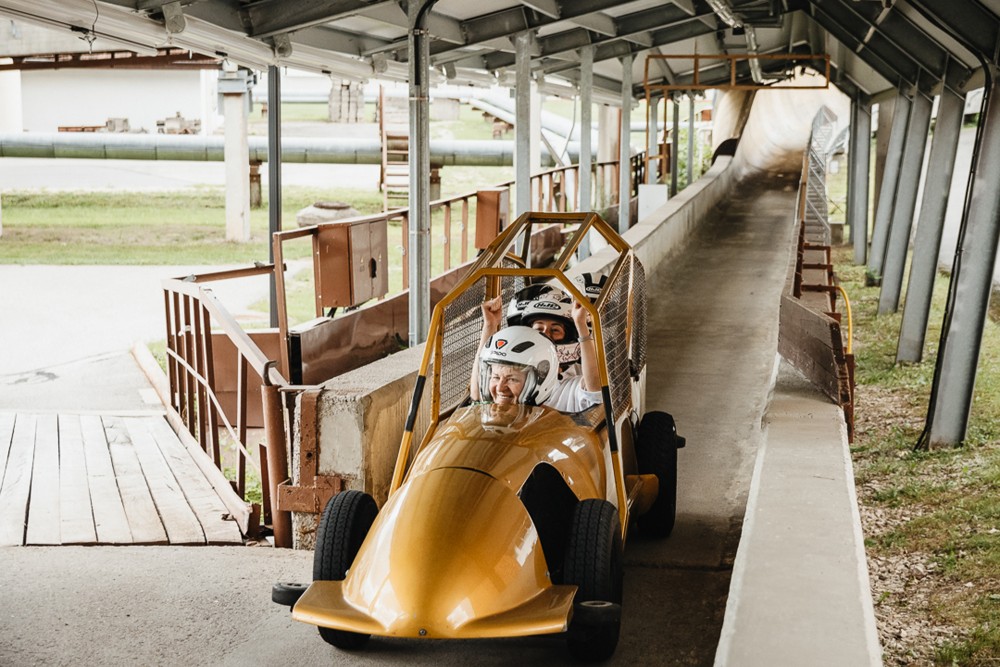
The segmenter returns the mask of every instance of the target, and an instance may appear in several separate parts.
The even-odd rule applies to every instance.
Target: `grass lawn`
[[[1000,662],[1000,395],[1000,325],[988,320],[982,346],[968,438],[963,447],[923,451],[913,448],[924,426],[949,277],[938,275],[923,362],[916,364],[894,364],[901,315],[877,316],[878,287],[864,287],[865,267],[851,264],[851,249],[844,247],[836,251],[837,274],[852,300],[857,364],[857,434],[852,453],[877,617],[887,665],[935,664],[942,665],[994,665]]]
[[[0,259],[9,264],[173,264],[212,265],[266,261],[268,257],[268,216],[266,205],[251,212],[251,241],[245,244],[225,241],[225,202],[222,188],[206,188],[194,191],[174,192],[6,192],[3,200],[4,228],[0,243]],[[289,187],[284,190],[284,228],[295,228],[294,212],[319,199],[346,199],[364,214],[381,210],[381,195],[363,190],[323,190]]]

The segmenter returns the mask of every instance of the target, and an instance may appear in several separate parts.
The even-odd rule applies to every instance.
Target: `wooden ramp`
[[[176,545],[242,544],[242,534],[220,497],[162,415],[148,416],[123,416],[0,412],[0,546],[21,545],[171,544]]]

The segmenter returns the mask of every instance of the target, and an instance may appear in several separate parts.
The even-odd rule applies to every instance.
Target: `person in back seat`
[[[554,344],[539,332],[524,326],[499,328],[502,316],[502,303],[499,297],[483,303],[484,324],[479,353],[474,364],[470,393],[474,401],[485,400],[500,403],[524,403],[534,405],[544,404],[564,412],[578,412],[600,403],[602,398],[595,343],[592,334],[580,338],[582,374],[558,379],[558,360]],[[574,304],[573,311],[574,326],[587,332],[587,311],[579,304]]]

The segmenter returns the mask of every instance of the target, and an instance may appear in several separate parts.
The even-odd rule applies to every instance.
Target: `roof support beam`
[[[690,31],[690,27],[681,33],[665,33],[660,31],[687,24],[697,25],[696,34],[704,34],[715,30],[694,19],[690,15],[673,5],[659,8],[637,12],[614,19],[610,30],[603,32],[597,30],[593,31],[576,28],[551,34],[537,40],[540,57],[550,57],[563,53],[573,51],[587,44],[598,45],[605,47],[629,38],[639,42],[646,48],[669,43],[662,40],[670,39],[676,34],[683,34]],[[486,58],[487,66],[492,69],[498,69],[512,65],[512,57],[508,54],[497,53]],[[621,57],[626,52],[620,47],[610,55],[595,54],[596,61]],[[698,16],[712,15],[709,11]]]
[[[867,258],[869,207],[870,148],[871,140],[871,105],[861,100],[855,95],[852,99],[850,129],[847,218],[854,249],[854,264],[865,265]]]
[[[943,325],[928,415],[929,445],[958,445],[966,439],[983,330],[992,286],[992,279],[1000,236],[1000,188],[995,187],[1000,177],[1000,71],[991,67],[980,122],[982,131],[978,133],[971,188],[966,204],[953,271],[950,299],[952,307]]]
[[[868,267],[869,274],[880,280],[884,264],[885,249],[887,244],[901,165],[911,101],[900,91],[894,101],[890,133],[888,145],[877,203]]]
[[[887,80],[895,84],[905,84],[914,85],[918,77],[918,67],[916,63],[886,40],[858,39],[856,35],[865,32],[870,32],[871,25],[852,13],[843,11],[832,13],[825,10],[835,5],[812,5],[812,16],[820,26],[834,36],[847,47],[855,51],[858,56]]]
[[[924,154],[929,130],[932,102],[931,98],[918,92],[913,99],[907,124],[906,137],[893,210],[892,221],[887,242],[877,314],[889,314],[898,310],[906,259],[911,233]]]
[[[580,181],[578,211],[590,211],[592,207],[591,202],[592,177],[591,168],[593,160],[591,143],[592,139],[592,90],[593,68],[593,47],[587,46],[580,50],[580,74],[579,85],[581,110],[580,115],[581,121],[579,167],[579,177]],[[581,257],[589,256],[589,237],[585,237],[583,242],[588,244],[586,248],[581,248]]]
[[[952,32],[953,36],[959,35],[961,41],[978,53],[989,56],[994,54],[1000,42],[1000,20],[974,0],[950,0],[946,3],[940,3],[933,0],[908,0],[910,4],[934,23],[944,26]]]
[[[429,74],[429,37],[423,25],[427,13],[436,0],[411,1],[408,8],[409,28],[409,118],[410,148],[408,156],[409,168],[409,245],[410,255],[408,259],[409,281],[409,344],[412,348],[426,341],[430,319],[430,281],[431,277],[430,254],[430,187],[429,112],[430,89]]]
[[[621,58],[622,75],[621,84],[621,94],[622,100],[621,109],[619,145],[619,195],[618,228],[619,233],[623,234],[629,229],[631,221],[631,148],[630,144],[631,128],[632,78],[632,68],[633,58],[631,52]]]
[[[532,32],[522,32],[515,35],[516,61],[516,87],[519,93],[516,97],[515,114],[515,212],[513,218],[517,217],[531,209],[531,169],[530,148],[532,128],[531,122],[531,86],[530,65],[533,37]]]
[[[572,20],[619,6],[621,0],[574,0],[566,3],[561,7],[561,16],[556,18],[528,10],[521,6],[511,8],[466,20],[461,23],[461,29],[465,36],[463,47],[483,43],[499,37],[505,37],[526,30],[536,29],[560,20]],[[433,52],[437,53],[457,47],[443,47]]]
[[[243,10],[251,26],[249,37],[260,38],[324,23],[355,14],[371,5],[361,0],[297,0],[294,11],[290,11],[288,3],[281,0],[265,0],[248,6]]]
[[[273,239],[275,234],[281,230],[282,196],[281,177],[282,173],[281,158],[281,72],[279,67],[273,65],[268,67],[267,75],[268,81],[268,165],[269,190],[268,201],[269,238]],[[277,287],[274,273],[272,272],[269,279],[270,325],[273,329],[279,326],[277,295]],[[274,244],[269,242],[269,261],[274,264]]]
[[[946,89],[941,93],[931,146],[916,233],[896,356],[896,362],[921,362],[929,317],[934,281],[937,273],[938,259],[963,117],[965,97]]]

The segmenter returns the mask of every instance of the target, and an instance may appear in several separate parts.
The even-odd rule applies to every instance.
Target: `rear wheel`
[[[313,579],[317,581],[336,581],[344,579],[378,513],[376,502],[369,495],[359,491],[349,490],[338,494],[329,501],[320,519],[314,556]],[[325,641],[339,648],[348,650],[361,648],[370,638],[368,634],[318,627],[319,633]]]
[[[653,474],[658,478],[659,492],[655,501],[647,512],[638,517],[638,524],[642,534],[649,537],[664,538],[670,535],[675,524],[676,510],[677,466],[677,451],[680,441],[673,418],[669,413],[654,411],[644,414],[638,428],[636,450],[638,467],[641,474]]]
[[[567,640],[570,651],[576,658],[587,661],[602,661],[614,654],[619,638],[623,574],[621,533],[618,512],[612,504],[603,500],[590,499],[579,502],[573,513],[562,578],[565,584],[577,585],[578,589],[574,601],[574,614],[568,630]]]

